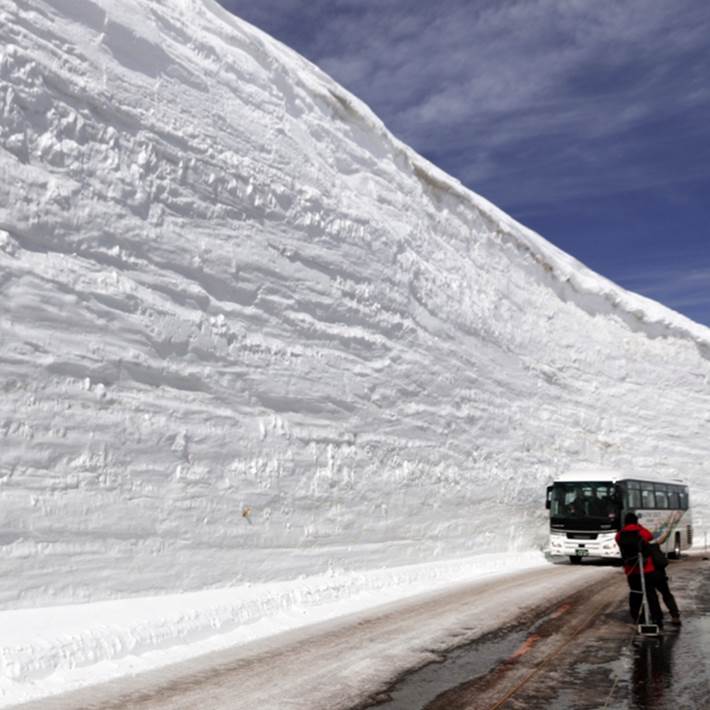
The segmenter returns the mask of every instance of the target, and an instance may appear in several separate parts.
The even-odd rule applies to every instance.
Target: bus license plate
[[[575,552],[576,556],[580,556],[580,557],[588,555],[588,550],[583,548],[577,548]]]

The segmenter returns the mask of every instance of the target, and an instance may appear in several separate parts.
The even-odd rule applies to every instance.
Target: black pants
[[[653,623],[658,625],[662,625],[663,616],[657,596],[657,582],[656,573],[647,573],[645,576],[645,584],[651,620],[645,620],[642,611],[642,605],[643,601],[641,577],[640,574],[627,575],[627,581],[630,589],[629,596],[629,605],[630,613],[634,623]]]
[[[672,593],[669,587],[668,578],[666,574],[666,570],[663,568],[655,572],[655,578],[656,588],[658,592],[662,596],[664,603],[672,617],[679,617],[679,610],[673,594]]]

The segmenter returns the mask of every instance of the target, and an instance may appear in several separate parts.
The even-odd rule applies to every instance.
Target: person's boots
[[[679,626],[682,625],[682,622],[679,615],[676,615],[671,617],[671,624],[675,626]]]

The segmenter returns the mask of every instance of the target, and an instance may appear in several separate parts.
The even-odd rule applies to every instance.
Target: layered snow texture
[[[544,485],[581,461],[689,480],[697,517],[710,515],[710,331],[597,276],[460,185],[395,139],[369,109],[304,59],[207,0],[0,0],[0,605],[5,609],[284,580],[342,569],[351,571],[534,548],[545,540]]]

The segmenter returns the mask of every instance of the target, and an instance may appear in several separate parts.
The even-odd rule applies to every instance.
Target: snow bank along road
[[[229,651],[216,653],[157,671],[20,706],[24,710],[122,710],[126,708],[152,710],[207,708],[241,709],[335,710],[367,705],[370,699],[388,687],[401,673],[434,660],[445,650],[510,624],[537,609],[554,608],[565,597],[591,585],[612,583],[622,596],[625,583],[619,569],[589,565],[581,568],[559,565],[455,587],[297,631],[286,633]]]

